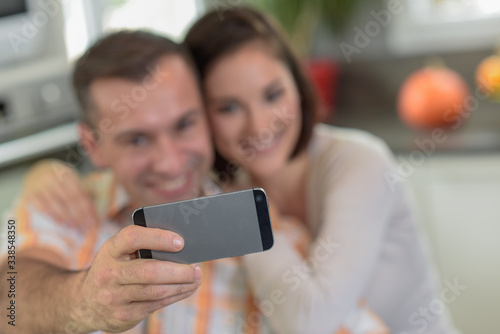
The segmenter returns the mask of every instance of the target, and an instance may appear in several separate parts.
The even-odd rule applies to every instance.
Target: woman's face
[[[234,161],[252,175],[264,177],[277,172],[287,164],[290,156],[296,146],[300,133],[302,118],[300,108],[300,97],[292,75],[284,63],[271,53],[268,47],[262,43],[251,42],[217,60],[208,71],[205,80],[205,88],[208,112],[216,147],[221,155],[228,161]]]

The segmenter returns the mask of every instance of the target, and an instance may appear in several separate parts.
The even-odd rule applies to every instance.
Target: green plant
[[[274,16],[280,22],[287,33],[293,46],[301,56],[307,55],[310,49],[314,34],[320,21],[327,25],[334,31],[340,31],[348,19],[359,2],[364,0],[246,0],[246,4],[253,5]]]

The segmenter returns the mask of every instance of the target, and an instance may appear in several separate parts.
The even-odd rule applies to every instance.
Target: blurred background
[[[432,255],[441,276],[442,290],[455,282],[467,287],[456,292],[453,301],[438,301],[430,307],[430,316],[443,311],[437,306],[444,304],[448,306],[457,325],[464,333],[500,334],[500,242],[500,89],[500,1],[496,0],[251,0],[146,0],[1,0],[0,9],[0,211],[4,212],[14,201],[20,189],[24,172],[40,158],[59,158],[74,165],[83,172],[92,168],[77,144],[75,128],[78,112],[69,82],[72,63],[92,42],[108,31],[123,28],[148,28],[180,41],[191,24],[210,7],[221,11],[235,5],[250,4],[260,7],[280,21],[313,81],[323,102],[319,119],[333,125],[365,129],[384,139],[394,152],[398,165],[397,173],[388,176],[388,182],[403,182],[411,192],[423,231],[427,234]]]

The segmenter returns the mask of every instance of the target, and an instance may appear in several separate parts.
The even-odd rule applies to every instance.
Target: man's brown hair
[[[180,56],[193,70],[194,75],[198,78],[191,57],[184,47],[167,38],[147,31],[137,30],[133,31],[121,31],[109,34],[98,41],[81,56],[76,63],[73,75],[73,87],[78,101],[82,110],[82,121],[93,127],[92,116],[96,111],[90,93],[90,86],[95,80],[105,78],[118,78],[130,80],[136,82],[141,82],[154,68],[162,57],[171,55]]]

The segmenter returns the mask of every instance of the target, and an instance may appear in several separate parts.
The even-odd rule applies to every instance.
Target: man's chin
[[[149,196],[145,196],[148,200],[146,205],[154,205],[172,202],[190,199],[194,198],[199,196],[199,189],[190,187],[183,189],[179,189],[172,191],[167,191],[154,186],[152,187],[148,187],[147,192]]]
[[[155,196],[150,202],[150,204],[145,204],[148,205],[155,205],[173,202],[181,201],[191,199],[196,197],[195,195],[191,194],[186,194],[182,196]]]

